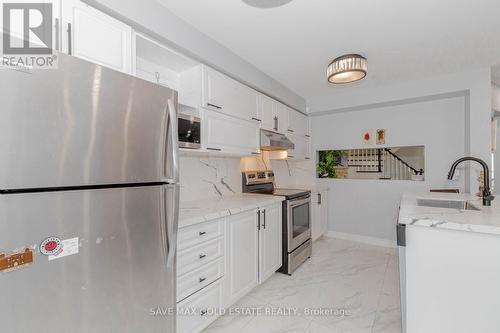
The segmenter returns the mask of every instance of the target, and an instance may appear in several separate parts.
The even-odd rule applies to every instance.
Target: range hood
[[[295,147],[294,143],[288,139],[285,135],[278,133],[266,130],[260,129],[260,149],[264,151],[281,151],[290,149],[294,149]]]

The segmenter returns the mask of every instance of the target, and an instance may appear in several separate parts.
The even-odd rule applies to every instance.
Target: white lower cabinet
[[[224,298],[227,307],[231,305],[258,285],[259,281],[259,241],[258,218],[259,210],[253,210],[230,216],[226,221],[226,233],[227,237],[226,248],[227,255],[226,258],[227,276],[225,282],[226,286],[224,289],[226,293]]]
[[[325,191],[318,192],[312,193],[311,221],[311,225],[312,239],[314,241],[321,237],[328,229],[328,193],[329,192]]]
[[[282,204],[274,204],[260,209],[261,226],[259,236],[259,283],[263,282],[275,273],[282,265]]]
[[[260,143],[259,140],[259,125],[254,122],[244,120],[217,112],[208,110],[204,110],[202,133],[202,141],[204,148],[210,151],[219,151],[225,153],[247,156],[254,154],[258,151]]]
[[[218,315],[217,311],[223,306],[222,302],[223,290],[221,282],[218,281],[203,289],[194,295],[177,304],[177,333],[199,333],[217,319]],[[194,314],[190,312],[194,310]]]
[[[263,282],[273,274],[282,266],[282,223],[281,202],[232,216],[226,222],[227,243],[226,248],[226,264],[227,272],[225,282],[225,300],[226,306],[230,306],[253,289],[258,284]]]
[[[199,333],[213,322],[221,313],[220,309],[229,307],[275,273],[282,266],[282,203],[278,202],[270,205],[236,214],[231,215],[223,219],[217,219],[179,229],[177,263],[177,333]]]
[[[212,312],[223,305],[222,280],[225,274],[224,246],[225,242],[224,231],[224,219],[218,219],[178,229],[178,234],[177,273],[177,333],[199,333],[217,318],[218,314]]]

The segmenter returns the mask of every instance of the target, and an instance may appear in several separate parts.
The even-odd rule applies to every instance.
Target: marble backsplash
[[[242,193],[241,172],[247,170],[255,170],[270,169],[274,170],[277,186],[282,187],[295,187],[301,185],[314,185],[315,181],[315,168],[314,161],[303,161],[269,160],[268,154],[264,153],[255,157],[224,157],[208,155],[181,155],[179,163],[180,167],[180,176],[181,190],[180,197],[181,201],[187,201],[216,198]]]

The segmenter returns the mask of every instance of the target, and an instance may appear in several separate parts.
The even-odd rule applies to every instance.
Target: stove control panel
[[[245,185],[274,183],[274,175],[273,171],[269,170],[264,170],[266,171],[249,171],[243,172],[243,177]]]

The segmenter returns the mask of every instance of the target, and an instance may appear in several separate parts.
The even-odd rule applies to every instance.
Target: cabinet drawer
[[[180,301],[220,278],[224,275],[224,265],[223,258],[219,258],[219,259],[200,268],[181,276],[177,277],[177,301]]]
[[[219,312],[222,305],[222,289],[220,281],[215,283],[196,293],[178,304],[177,327],[177,333],[196,333],[200,332],[214,321],[218,316],[217,312]],[[194,310],[194,315],[190,312]],[[186,313],[182,313],[184,309]]]
[[[177,244],[180,251],[187,248],[194,246],[209,240],[217,238],[223,234],[223,220],[216,220],[208,222],[202,223],[179,229],[178,238]]]
[[[224,252],[223,253],[224,238],[219,238],[214,240],[203,243],[195,247],[184,250],[178,253],[177,262],[177,275],[180,276],[196,269],[222,256]]]

